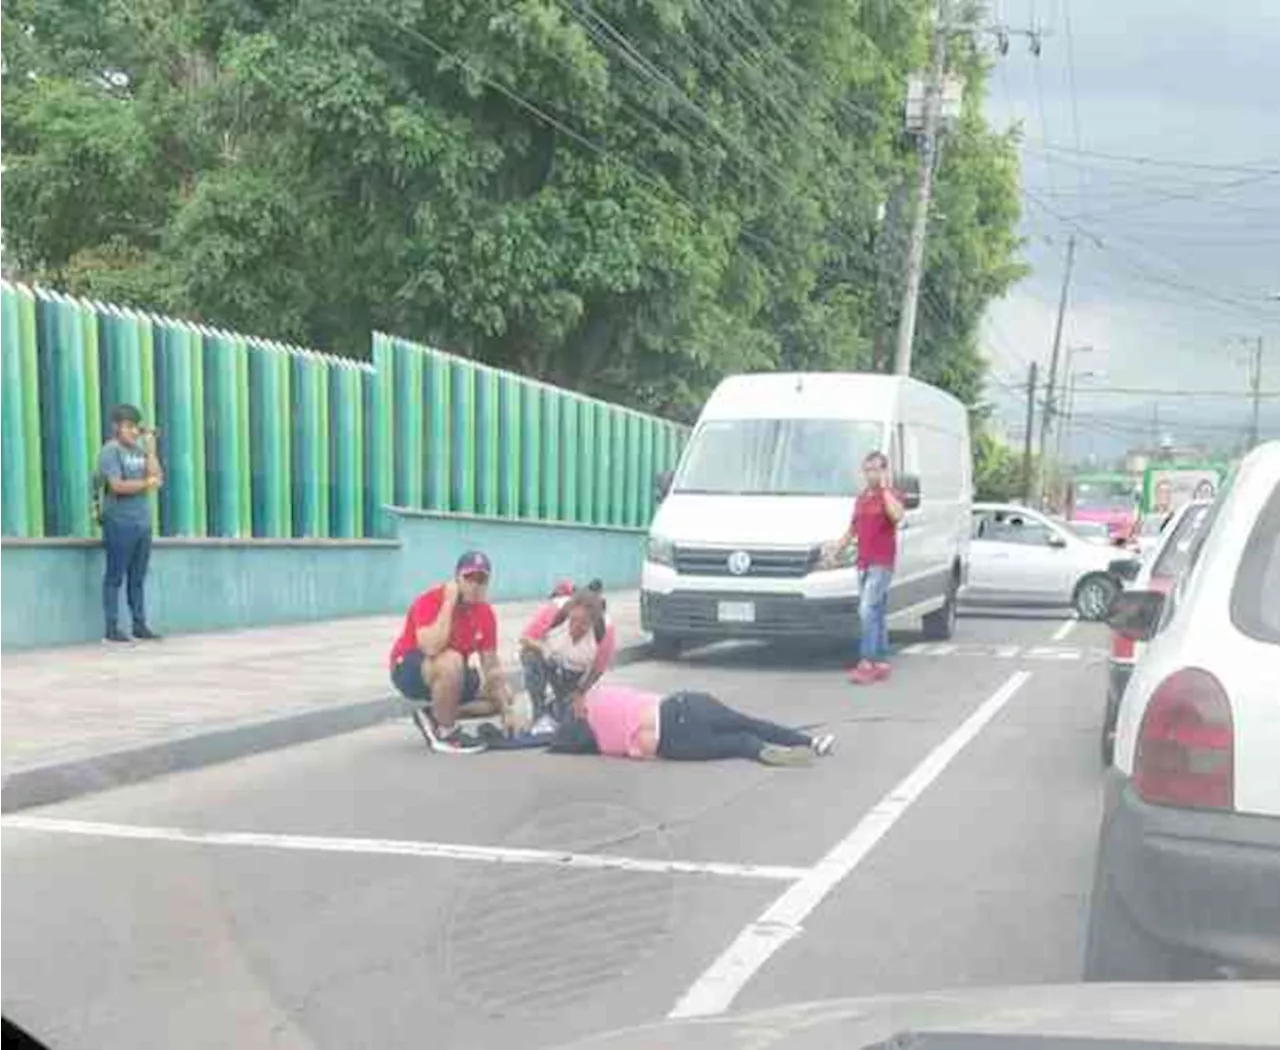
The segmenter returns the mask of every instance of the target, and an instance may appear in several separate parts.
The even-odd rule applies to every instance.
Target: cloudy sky
[[[1023,410],[1011,386],[1024,383],[1029,361],[1047,365],[1069,234],[1077,233],[1077,254],[1062,345],[1093,348],[1073,356],[1079,379],[1074,453],[1111,456],[1128,445],[1148,440],[1158,415],[1161,432],[1182,441],[1240,438],[1248,423],[1248,346],[1261,335],[1264,341],[1263,390],[1280,391],[1280,279],[1280,0],[990,0],[991,19],[1017,27],[1040,25],[1045,33],[1039,60],[1017,36],[992,73],[987,108],[994,126],[1021,125],[1025,256],[1035,272],[988,312],[982,337],[994,374],[990,394],[1012,438],[1020,440]],[[1263,401],[1263,433],[1280,438],[1280,396]],[[1170,394],[1120,394],[1113,388],[1176,391]]]

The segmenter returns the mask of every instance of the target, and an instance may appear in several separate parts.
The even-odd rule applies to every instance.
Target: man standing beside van
[[[905,513],[902,498],[891,488],[888,456],[875,450],[865,457],[862,464],[865,487],[857,496],[849,528],[836,547],[836,552],[856,540],[857,550],[857,567],[860,573],[860,659],[850,675],[853,684],[866,685],[889,677],[887,615],[889,591],[897,555],[897,528]]]

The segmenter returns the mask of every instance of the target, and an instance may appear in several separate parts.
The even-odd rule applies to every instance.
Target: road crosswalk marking
[[[1008,644],[950,643],[919,642],[906,646],[899,651],[899,655],[931,658],[950,657],[993,658],[1007,660],[1020,659],[1038,661],[1094,661],[1107,658],[1108,650],[1100,647],[1084,647],[1047,644],[1028,645]]]

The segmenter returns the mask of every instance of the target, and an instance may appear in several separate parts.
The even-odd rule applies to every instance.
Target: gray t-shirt
[[[147,476],[147,462],[145,453],[139,448],[125,446],[113,439],[104,444],[98,458],[97,472],[101,479],[130,480],[141,480]],[[117,495],[106,485],[103,497],[103,521],[117,524],[150,525],[151,516],[147,491],[126,495]]]

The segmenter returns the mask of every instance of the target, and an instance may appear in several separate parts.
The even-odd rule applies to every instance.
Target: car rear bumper
[[[1280,818],[1154,806],[1140,800],[1127,777],[1115,769],[1108,772],[1106,807],[1099,856],[1100,874],[1105,877],[1136,926],[1160,943],[1204,959],[1207,977],[1225,970],[1241,977],[1280,977]]]
[[[667,595],[643,590],[641,594],[641,614],[644,631],[687,639],[761,639],[776,638],[851,639],[857,636],[859,625],[857,597],[818,599],[796,594],[732,593],[680,590]],[[721,622],[720,602],[752,603],[754,614],[753,622]]]

